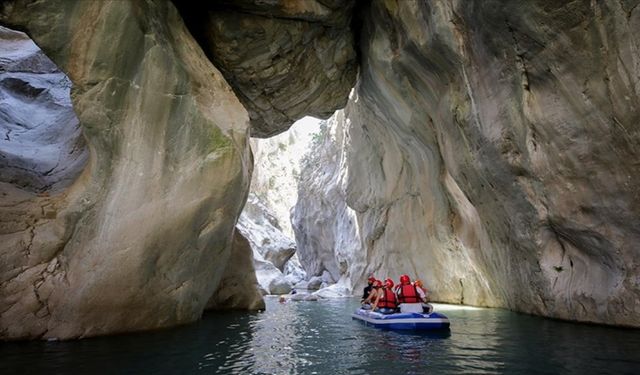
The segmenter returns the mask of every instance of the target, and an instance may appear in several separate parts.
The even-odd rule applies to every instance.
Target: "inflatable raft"
[[[442,330],[449,329],[450,324],[449,320],[445,315],[435,312],[429,314],[417,313],[405,313],[383,314],[363,309],[359,309],[352,315],[352,319],[361,321],[366,325],[384,329],[399,330]]]

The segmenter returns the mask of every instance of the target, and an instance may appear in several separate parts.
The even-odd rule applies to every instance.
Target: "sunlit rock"
[[[352,297],[352,290],[350,286],[342,283],[332,284],[334,285],[327,286],[313,293],[312,295],[321,298],[331,298]]]
[[[358,87],[346,110],[345,139],[343,151],[317,151],[340,156],[330,164],[311,169],[306,187],[300,188],[295,227],[300,260],[310,274],[337,269],[355,288],[363,285],[367,274],[396,277],[403,273],[422,278],[435,300],[486,306],[502,306],[520,311],[565,319],[623,325],[640,326],[640,299],[638,283],[640,208],[638,164],[640,146],[640,76],[638,72],[640,8],[626,2],[483,1],[373,1],[365,14],[361,42],[362,61]],[[340,256],[331,239],[348,233],[359,246],[350,256]],[[337,218],[351,210],[356,214],[356,236],[348,226],[336,224]],[[324,196],[338,197],[342,194],[346,207]],[[328,176],[344,175],[343,182],[332,181]],[[337,259],[345,260],[346,270],[340,267]]]
[[[297,285],[305,280],[307,276],[306,272],[304,270],[300,264],[298,259],[295,254],[285,265],[283,272],[287,280],[293,285]]]
[[[280,224],[270,211],[260,200],[254,193],[251,192],[238,222],[238,228],[245,236],[251,244],[252,248],[257,250],[265,260],[271,263],[282,272],[286,263],[294,254],[296,250],[295,242],[284,234],[280,228]]]
[[[347,179],[346,158],[347,141],[344,114],[340,111],[316,134],[314,142],[302,165],[299,182],[298,200],[292,214],[292,224],[296,233],[297,253],[301,264],[309,276],[317,277],[318,282],[313,288],[318,289],[323,281],[321,277],[324,273],[326,281],[336,281],[346,274],[352,275],[352,279],[357,280],[363,274],[367,257],[362,251],[355,212],[347,205],[345,193]]]
[[[297,188],[302,159],[308,150],[314,136],[319,130],[321,121],[310,116],[296,122],[285,132],[269,138],[252,138],[251,143],[252,151],[254,155],[254,171],[252,175],[251,192],[269,211],[277,222],[277,226],[287,237],[294,239],[294,234],[291,225],[291,211],[297,200]]]

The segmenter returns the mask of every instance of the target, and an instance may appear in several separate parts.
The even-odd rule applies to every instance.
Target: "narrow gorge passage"
[[[542,373],[583,371],[582,362],[606,372],[634,372],[640,313],[640,71],[640,0],[611,1],[495,0],[225,0],[197,3],[163,0],[5,0],[0,7],[0,339],[53,341],[53,347],[73,357],[77,348],[71,340],[183,327],[157,333],[169,342],[202,323],[221,330],[190,348],[201,371],[210,359],[220,372],[313,373],[388,373],[390,368],[363,361],[361,336],[382,338],[374,347],[397,362],[415,363],[419,371],[466,372],[481,360],[480,372]],[[376,333],[349,320],[369,275],[397,282],[403,273],[422,280],[445,317],[426,311],[358,311],[356,318],[380,328],[403,324],[395,314],[419,314],[411,324],[451,324],[450,336]],[[316,335],[355,350],[345,356],[309,349]],[[595,353],[596,346],[584,341],[590,334],[609,343],[607,358],[589,361],[574,352]],[[461,349],[465,334],[479,336],[481,359]],[[508,348],[515,346],[545,362],[539,369]],[[529,335],[538,327],[550,327],[540,342],[516,333],[523,327]],[[24,364],[29,355],[10,344],[8,353],[17,353],[11,371]],[[334,369],[327,356],[339,356],[345,365]],[[268,360],[286,352],[298,362]],[[552,337],[556,328],[565,335],[558,348]]]

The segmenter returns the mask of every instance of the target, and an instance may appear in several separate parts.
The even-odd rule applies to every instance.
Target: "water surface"
[[[262,313],[208,313],[200,323],[157,332],[88,339],[69,342],[0,343],[0,374],[135,374],[142,373],[165,374],[450,374],[484,373],[539,374],[640,374],[640,330],[613,328],[567,323],[518,314],[498,309],[461,309],[455,306],[435,305],[452,320],[450,332],[434,334],[417,334],[378,330],[351,320],[350,315],[359,303],[354,299],[338,299],[319,302],[292,302],[281,304],[269,297],[266,311]]]

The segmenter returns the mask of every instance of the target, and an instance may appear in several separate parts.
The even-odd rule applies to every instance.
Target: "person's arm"
[[[422,288],[418,287],[416,287],[416,290],[422,301],[422,302],[426,303],[427,301],[426,293],[425,292]]]
[[[369,296],[365,299],[364,303],[368,303],[371,304],[371,303],[375,297],[375,289],[373,289],[369,292]]]
[[[372,293],[370,291],[367,297],[364,297],[364,293],[363,292],[363,297],[361,301],[362,304],[368,303],[370,302]]]
[[[377,294],[376,292],[376,296],[374,304],[373,304],[371,309],[372,311],[376,309],[377,306],[381,296],[380,293],[383,290],[382,289],[379,289]]]
[[[361,299],[361,302],[365,302],[371,294],[371,292],[370,288],[368,292],[367,287],[365,287],[363,291],[363,295]]]

